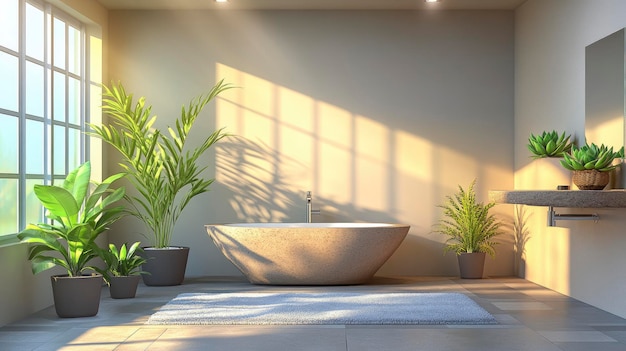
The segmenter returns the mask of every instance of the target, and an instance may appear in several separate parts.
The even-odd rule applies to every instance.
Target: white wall
[[[619,0],[529,0],[516,11],[515,26],[515,184],[517,189],[537,188],[539,181],[525,147],[529,134],[553,129],[566,131],[575,135],[578,140],[584,141],[585,81],[585,47],[590,44],[626,26],[626,2]],[[586,213],[598,212],[602,219],[597,223],[583,221],[559,222],[559,227],[546,227],[546,208],[528,208],[528,225],[531,237],[526,248],[526,278],[530,280],[626,318],[626,302],[622,296],[626,288],[626,259],[622,251],[626,244],[626,237],[624,233],[625,209],[584,210],[557,209],[561,212],[572,211]]]
[[[241,88],[227,92],[207,109],[206,118],[194,131],[207,133],[222,125],[239,136],[219,145],[211,156],[208,175],[218,178],[210,193],[195,200],[178,225],[173,244],[192,246],[187,276],[239,274],[222,256],[203,230],[206,223],[261,221],[303,222],[306,190],[313,191],[315,209],[320,207],[323,215],[315,221],[377,221],[409,223],[412,228],[406,241],[379,273],[395,275],[458,275],[455,255],[442,255],[444,238],[430,232],[441,211],[435,206],[460,185],[466,186],[477,177],[479,197],[486,200],[488,189],[505,189],[513,187],[513,11],[461,11],[439,12],[385,11],[232,11],[220,12],[114,11],[110,13],[110,79],[123,81],[128,91],[147,97],[162,126],[173,122],[182,105],[223,78]],[[505,236],[496,259],[487,261],[488,275],[509,275],[513,273],[512,238]],[[139,239],[144,227],[129,219],[117,225],[110,238],[118,242]],[[512,210],[502,207],[503,220],[510,222]],[[114,166],[118,159],[110,157],[110,166]]]

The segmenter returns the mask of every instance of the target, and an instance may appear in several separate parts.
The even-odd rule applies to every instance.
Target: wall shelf
[[[580,208],[626,208],[626,189],[616,189],[614,190],[513,190],[509,191],[497,190],[489,191],[489,200],[496,203],[535,206],[548,206],[548,226],[552,227],[556,226],[556,221],[573,220],[588,220],[597,221],[601,218],[596,214],[559,214],[553,209],[557,207]]]
[[[578,208],[626,208],[626,189],[617,189],[613,190],[526,190],[504,191],[489,191],[489,199],[495,203],[520,204],[534,206],[549,206],[547,222],[547,226],[556,226],[556,222],[560,220],[590,220],[597,221],[601,218],[596,214],[560,214],[555,211],[553,207]]]
[[[489,191],[489,200],[497,203],[516,204],[520,204],[534,206],[540,206],[574,208],[626,208],[626,189],[616,189],[612,190],[537,190]]]

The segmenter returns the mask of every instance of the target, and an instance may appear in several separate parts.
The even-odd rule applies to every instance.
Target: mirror
[[[625,57],[626,53],[625,40],[625,28],[618,31],[587,46],[585,52],[585,135],[587,142],[607,145],[618,149],[625,144],[625,92]],[[612,188],[623,188],[626,183],[626,173],[618,167]]]

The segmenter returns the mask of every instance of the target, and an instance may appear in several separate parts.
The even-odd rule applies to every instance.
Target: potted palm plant
[[[124,174],[117,174],[108,178],[89,192],[90,184],[91,166],[90,162],[86,162],[68,174],[62,186],[50,185],[34,185],[34,192],[46,210],[50,223],[30,224],[17,235],[21,242],[30,244],[28,259],[31,261],[33,275],[54,267],[62,267],[67,273],[63,275],[53,275],[51,278],[55,308],[59,317],[84,317],[97,315],[103,279],[100,273],[86,273],[97,269],[89,264],[98,254],[99,250],[95,242],[96,238],[125,213],[124,206],[110,206],[124,197],[124,188],[113,190],[109,189],[112,182],[122,177]]]
[[[459,185],[458,192],[451,196],[446,196],[446,200],[443,205],[437,206],[443,209],[444,218],[439,220],[435,231],[448,236],[444,249],[444,253],[452,251],[457,254],[461,278],[482,278],[483,274],[485,255],[495,256],[495,247],[497,243],[492,239],[501,233],[500,228],[501,224],[489,211],[496,203],[490,202],[486,204],[477,201],[474,188],[476,180],[474,180],[466,190]]]
[[[608,147],[603,144],[599,146],[594,143],[590,144],[587,143],[581,147],[573,147],[570,153],[565,153],[561,163],[564,168],[572,171],[572,182],[581,190],[601,190],[605,188],[610,181],[610,172],[614,170],[617,166],[613,161],[618,158],[624,158],[624,147],[615,152],[612,147]]]
[[[109,250],[102,250],[101,255],[106,265],[106,269],[101,272],[109,286],[110,294],[112,298],[116,299],[131,298],[135,297],[139,281],[141,277],[140,275],[145,273],[140,268],[147,260],[139,254],[142,250],[139,246],[141,242],[135,242],[129,248],[125,242],[119,249],[113,244],[109,244]]]
[[[144,247],[144,253],[147,260],[142,269],[150,274],[141,275],[145,284],[155,286],[180,285],[183,281],[189,251],[188,247],[175,246],[171,243],[174,227],[180,215],[192,198],[208,191],[214,179],[203,178],[202,173],[208,166],[200,164],[201,158],[208,149],[217,142],[228,135],[219,129],[209,134],[200,145],[193,147],[187,145],[188,135],[202,109],[219,94],[232,86],[220,81],[207,93],[191,100],[187,107],[183,106],[181,115],[175,122],[175,128],[169,127],[165,133],[153,126],[157,116],[151,116],[151,106],[146,106],[145,97],[140,97],[135,104],[132,94],[128,94],[121,83],[104,88],[103,101],[103,109],[108,115],[111,122],[107,125],[91,125],[94,135],[99,137],[118,151],[122,158],[120,164],[136,191],[126,196],[130,206],[129,213],[143,222],[152,236],[152,246]]]

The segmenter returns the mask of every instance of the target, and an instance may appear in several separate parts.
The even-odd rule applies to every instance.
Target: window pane
[[[65,99],[66,95],[65,84],[65,75],[58,72],[54,72],[53,77],[53,120],[66,122],[65,109]]]
[[[26,191],[25,204],[26,206],[25,221],[27,224],[32,223],[40,223],[44,222],[44,212],[43,207],[34,192],[34,184],[43,184],[43,180],[33,179],[26,179]]]
[[[25,144],[26,152],[25,156],[26,166],[26,174],[43,174],[44,166],[44,126],[43,122],[28,120],[26,122]]]
[[[26,113],[35,116],[44,117],[44,70],[43,66],[30,62],[26,62],[26,72],[25,93]]]
[[[68,147],[68,153],[67,151],[69,165],[68,166],[71,171],[76,168],[80,165],[81,161],[80,154],[81,156],[80,149],[80,145],[81,131],[77,129],[71,128],[67,131],[69,132]]]
[[[80,92],[80,80],[76,79],[70,77],[68,87],[68,122],[73,124],[80,125],[81,116],[80,103],[81,99]]]
[[[81,71],[81,63],[80,59],[81,47],[81,40],[80,31],[74,27],[68,26],[68,69],[71,73],[79,75]]]
[[[66,128],[59,126],[54,126],[53,129],[53,175],[62,175],[66,174],[65,170],[66,152],[65,142],[66,140],[66,136],[65,134]]]
[[[18,21],[19,17],[18,8],[18,0],[2,0],[0,3],[0,45],[4,46],[12,50],[17,51],[18,49]]]
[[[66,26],[65,23],[57,18],[54,18],[53,35],[53,44],[52,42],[53,50],[53,62],[54,66],[65,69],[65,54],[66,50],[65,33]]]
[[[26,54],[36,59],[43,61],[44,59],[44,15],[43,11],[27,3],[26,6]]]
[[[0,179],[0,198],[3,198],[0,202],[0,235],[18,233],[18,198],[18,180],[14,179]]]
[[[18,85],[19,81],[18,70],[18,58],[12,55],[0,52],[0,108],[1,108],[18,112]]]
[[[18,118],[16,117],[0,114],[0,173],[9,173],[18,174]]]

